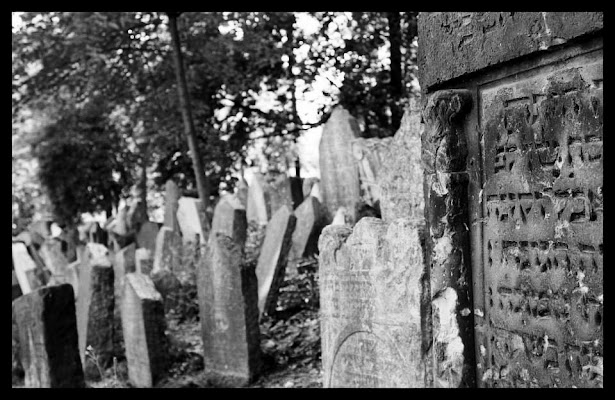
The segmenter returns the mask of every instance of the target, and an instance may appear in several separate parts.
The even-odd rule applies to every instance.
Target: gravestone
[[[25,388],[66,388],[85,387],[84,376],[78,350],[78,343],[77,326],[75,316],[75,303],[72,287],[68,284],[61,284],[37,289],[19,298],[13,302],[13,312],[16,322],[20,346],[20,360],[25,372]]]
[[[207,237],[206,225],[205,223],[206,219],[204,211],[202,209],[202,205],[199,199],[188,197],[181,197],[178,201],[177,219],[182,235],[182,239],[184,244],[197,242],[196,236],[199,235],[199,244],[205,244]]]
[[[356,221],[356,210],[360,197],[360,189],[359,172],[352,151],[351,142],[359,136],[360,131],[356,120],[349,112],[340,106],[336,106],[333,110],[331,115],[323,129],[319,147],[320,179],[320,188],[322,192],[323,215],[326,223],[330,223],[336,210],[343,205],[348,209],[351,224]]]
[[[289,256],[289,260],[296,260],[309,255],[316,253],[318,249],[318,239],[321,227],[320,224],[321,219],[320,208],[320,203],[316,198],[309,196],[303,202],[294,212],[296,219],[296,224],[292,236],[292,244]]]
[[[380,197],[381,197],[379,181],[380,177],[380,172],[383,161],[387,158],[389,148],[392,138],[389,137],[385,138],[359,138],[355,139],[351,142],[352,150],[359,173],[359,178],[361,189],[361,202],[376,210],[380,210]]]
[[[108,251],[104,245],[93,243],[87,243],[84,258],[81,263],[79,275],[79,293],[76,306],[77,318],[77,325],[79,336],[79,353],[86,375],[89,375],[89,371],[97,371],[94,361],[86,357],[86,347],[91,346],[95,353],[102,368],[106,368],[112,361],[114,320],[114,272]]]
[[[258,258],[259,258],[263,242],[265,238],[266,230],[266,224],[261,224],[256,221],[248,221],[248,225],[245,244],[244,249],[244,264],[252,264],[256,265]]]
[[[236,197],[227,195],[221,198],[215,208],[211,234],[207,249],[198,272],[198,286],[200,317],[202,329],[205,369],[209,377],[224,382],[224,385],[242,386],[251,382],[257,377],[261,369],[260,331],[258,323],[259,315],[257,304],[258,289],[254,268],[242,265],[242,258],[247,226],[245,209]]]
[[[176,183],[171,180],[167,180],[165,187],[164,219],[164,223],[163,225],[179,233],[180,229],[177,218],[178,201],[180,197],[180,192],[178,187]]]
[[[331,225],[324,228],[319,240],[320,305],[323,375],[323,387],[377,388],[390,387],[425,388],[425,361],[422,356],[424,344],[422,338],[423,281],[424,265],[420,234],[422,220],[398,219],[388,224],[379,219],[367,217],[360,220],[352,229],[348,226]]]
[[[266,183],[265,186],[265,200],[269,202],[268,215],[273,215],[281,206],[287,206],[290,210],[294,210],[293,203],[291,181],[285,173],[277,174],[267,174],[265,178]]]
[[[135,258],[136,247],[134,243],[117,252],[114,256],[113,268],[114,272],[114,291],[115,297],[119,305],[119,300],[123,292],[123,285],[126,274],[136,272],[136,263]],[[119,306],[115,308],[119,311]]]
[[[42,245],[39,253],[45,264],[51,272],[55,282],[63,283],[67,282],[66,277],[67,273],[66,269],[69,263],[62,251],[62,243],[60,240],[48,237]]]
[[[12,253],[16,277],[22,293],[25,294],[29,293],[33,290],[44,285],[43,283],[37,274],[37,266],[30,256],[26,247],[22,242],[14,242],[12,245]]]
[[[145,248],[140,248],[135,250],[135,268],[136,272],[146,275],[150,275],[153,268],[153,263],[152,254],[154,253]]]
[[[302,185],[302,189],[303,199],[307,198],[310,194],[314,185],[319,182],[319,178],[313,177],[309,177],[311,178],[307,178],[303,179]]]
[[[153,387],[165,374],[169,359],[168,354],[168,343],[165,333],[166,323],[164,317],[164,312],[161,295],[157,292],[151,279],[145,275],[137,273],[128,273],[125,278],[126,282],[123,289],[121,308],[123,334],[125,345],[129,381],[133,386],[143,388]]]
[[[118,210],[117,216],[116,214],[112,223],[109,227],[111,232],[116,235],[121,237],[128,236],[129,232],[126,219],[127,219],[127,213],[128,211],[125,205]]]
[[[377,182],[380,188],[380,207],[382,219],[388,222],[400,217],[411,218],[423,218],[424,210],[423,179],[423,170],[421,164],[421,144],[420,137],[422,129],[420,104],[412,97],[410,104],[403,117],[399,128],[388,147],[388,153],[383,158]]]
[[[258,282],[258,305],[261,315],[264,313],[270,314],[275,311],[278,294],[278,289],[284,277],[287,260],[292,243],[292,234],[295,227],[296,221],[295,217],[287,206],[281,206],[273,216],[267,225],[265,237],[261,249],[256,268],[256,274]]]
[[[66,283],[70,283],[73,288],[75,299],[79,298],[78,297],[79,289],[79,271],[81,263],[78,259],[77,261],[71,263],[67,265],[66,270]]]
[[[136,243],[138,248],[144,248],[148,249],[152,254],[155,250],[156,240],[159,230],[158,224],[154,222],[150,221],[144,221],[141,225],[136,237]]]
[[[127,212],[126,217],[127,226],[130,231],[138,232],[141,226],[144,222],[148,221],[148,216],[147,207],[140,198],[133,199]]]
[[[267,224],[268,221],[271,214],[270,202],[268,197],[269,193],[266,189],[266,184],[265,179],[262,174],[255,172],[251,183],[248,188],[246,212],[248,222],[255,221],[262,225]]]
[[[599,12],[508,12],[462,13],[423,13],[419,17],[419,78],[425,101],[423,150],[426,212],[431,234],[428,254],[432,265],[431,292],[437,291],[433,306],[434,316],[443,310],[459,323],[457,336],[462,339],[463,352],[460,364],[441,364],[438,354],[448,350],[436,333],[439,328],[434,320],[434,375],[439,386],[476,385],[483,387],[603,387],[603,14]]]
[[[182,246],[181,238],[178,233],[165,226],[163,226],[158,233],[156,242],[152,272],[156,272],[163,269],[172,271],[176,271],[181,264]]]
[[[248,196],[248,192],[249,188],[247,183],[243,176],[241,176],[237,183],[237,188],[236,195],[238,199],[245,209],[247,206]]]

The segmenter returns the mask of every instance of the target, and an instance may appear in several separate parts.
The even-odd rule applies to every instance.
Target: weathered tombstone
[[[153,261],[152,256],[153,252],[145,248],[139,248],[141,249],[136,249],[135,254],[135,268],[136,272],[146,275],[150,275],[153,268]]]
[[[136,236],[136,243],[138,248],[146,248],[153,253],[155,250],[156,240],[159,230],[158,224],[154,222],[150,221],[146,221],[141,224],[139,231]]]
[[[255,221],[262,225],[267,224],[268,220],[271,215],[270,203],[268,197],[270,192],[266,192],[266,185],[264,177],[259,173],[254,173],[252,181],[248,188],[246,212],[248,222]]]
[[[34,388],[60,388],[85,387],[83,370],[78,350],[77,326],[75,316],[75,303],[72,287],[68,284],[59,285],[40,288],[17,299],[13,302],[13,311],[15,318],[18,332],[20,347],[20,357],[25,373],[25,387]]]
[[[114,314],[114,272],[108,251],[104,245],[93,243],[88,243],[81,265],[79,275],[79,294],[76,307],[77,317],[77,324],[79,335],[79,354],[85,371],[88,376],[90,371],[94,371],[95,362],[91,358],[86,359],[86,347],[91,346],[100,366],[104,368],[108,366],[112,358],[113,344]]]
[[[199,306],[203,340],[205,370],[210,377],[222,381],[225,385],[242,386],[254,380],[260,372],[262,366],[260,349],[259,312],[257,305],[257,282],[254,268],[241,265],[247,225],[245,208],[235,196],[224,196],[216,205],[208,247],[198,271],[198,284]]]
[[[454,13],[424,13],[418,17],[420,85],[425,99],[423,153],[428,230],[428,255],[431,266],[430,291],[442,294],[435,297],[432,311],[447,310],[455,303],[451,320],[457,320],[463,351],[461,363],[439,362],[448,349],[436,335],[441,328],[434,321],[433,372],[440,386],[475,385],[490,387],[603,387],[603,13],[595,12]]]
[[[423,350],[421,311],[423,307],[422,290],[424,269],[419,220],[399,219],[387,224],[379,219],[366,217],[360,220],[353,229],[347,226],[329,226],[324,229],[319,240],[320,256],[319,260],[323,378],[323,387],[397,387],[416,388],[425,387],[425,361],[422,356]]]
[[[66,269],[69,263],[62,251],[62,244],[60,240],[53,238],[48,238],[42,245],[39,253],[44,261],[45,264],[52,273],[55,282],[63,283],[66,282],[66,276],[67,272]]]
[[[252,264],[256,265],[256,263],[259,257],[266,232],[266,224],[261,224],[256,221],[248,221],[248,225],[245,244],[244,249],[244,264]]]
[[[309,196],[294,212],[296,219],[296,224],[292,236],[292,245],[289,256],[289,260],[294,260],[316,253],[318,249],[318,238],[321,226],[320,225],[321,218],[320,211],[320,203],[316,198]]]
[[[380,189],[380,204],[381,216],[383,220],[389,222],[401,217],[408,218],[423,218],[424,212],[423,177],[423,170],[421,164],[421,141],[420,137],[422,129],[420,104],[412,97],[409,107],[404,114],[399,128],[388,147],[388,152],[383,158],[377,182]]]
[[[266,183],[265,190],[266,191],[265,200],[269,202],[268,213],[272,216],[281,206],[287,206],[291,211],[294,209],[291,185],[291,181],[285,173],[280,174],[268,174],[265,178]]]
[[[174,273],[169,270],[162,269],[151,273],[151,279],[155,287],[162,297],[165,313],[177,305],[178,294],[182,289],[182,284]]]
[[[380,207],[379,205],[381,194],[378,182],[382,164],[387,155],[392,138],[388,137],[386,138],[359,138],[355,139],[351,142],[352,150],[359,173],[359,178],[361,189],[361,202],[378,211]]]
[[[182,243],[181,238],[178,233],[167,227],[163,226],[159,231],[157,236],[154,257],[152,273],[164,269],[174,271],[180,266],[182,250]]]
[[[197,241],[196,237],[199,236],[199,243],[205,244],[208,236],[205,220],[206,221],[205,213],[202,209],[202,205],[199,199],[188,197],[181,197],[178,202],[177,219],[181,231],[183,243],[194,243]]]
[[[134,243],[117,252],[114,256],[113,268],[114,272],[114,292],[116,300],[120,299],[123,292],[124,281],[126,274],[136,272],[136,263],[135,258],[136,247]],[[115,308],[119,310],[119,307]]]
[[[356,221],[356,211],[357,205],[360,200],[360,191],[359,172],[352,151],[351,144],[353,140],[359,136],[359,127],[354,117],[346,110],[339,105],[333,109],[331,116],[324,126],[319,146],[319,158],[321,178],[320,182],[323,198],[323,214],[327,224],[333,219],[333,215],[339,207],[344,206],[348,209],[351,224]]]
[[[29,293],[33,290],[44,285],[44,284],[37,275],[37,266],[30,256],[26,247],[22,242],[14,242],[12,245],[12,253],[15,270],[15,274],[23,295]]]
[[[122,327],[125,345],[129,382],[136,387],[153,387],[165,374],[168,361],[168,343],[165,333],[166,326],[161,295],[156,290],[152,281],[148,276],[137,273],[128,273],[125,278],[121,305]]]
[[[256,267],[256,274],[258,282],[258,305],[261,315],[265,313],[270,314],[274,312],[276,306],[279,286],[283,280],[289,251],[292,244],[292,235],[296,222],[296,218],[287,206],[281,206],[273,216],[267,226],[265,236]]]
[[[180,192],[178,187],[176,183],[171,180],[167,180],[165,187],[164,219],[164,223],[163,225],[179,233],[180,229],[177,218],[178,201],[180,197]]]

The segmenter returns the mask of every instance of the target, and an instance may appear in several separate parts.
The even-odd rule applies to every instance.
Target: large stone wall
[[[474,320],[476,385],[491,387],[599,387],[603,385],[603,75],[602,13],[530,13],[436,13],[419,15],[419,67],[427,135],[441,141],[435,148],[423,140],[423,158],[435,160],[434,173],[426,177],[426,215],[430,237],[427,244],[431,270],[430,285],[447,285],[432,302],[433,344],[438,346],[438,325],[457,322],[462,343],[466,345],[462,323],[465,318]],[[467,103],[463,118],[451,122],[453,135],[433,136],[445,115]],[[445,214],[456,231],[449,241],[438,239],[438,214]],[[471,307],[463,308],[459,288],[448,289],[454,283],[471,286]],[[469,245],[458,242],[463,257],[452,257],[458,234],[468,235]],[[453,275],[433,276],[438,258],[449,264],[443,271]],[[447,163],[461,174],[438,173],[438,162]],[[434,357],[433,374],[437,387],[441,364]],[[450,276],[467,277],[471,269],[470,281],[450,280]],[[465,157],[459,158],[459,149],[465,150]],[[460,101],[454,101],[452,94],[457,93]],[[457,213],[457,223],[449,219]],[[446,366],[455,369],[454,361]]]

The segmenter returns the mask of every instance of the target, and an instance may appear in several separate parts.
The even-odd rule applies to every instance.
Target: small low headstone
[[[168,343],[165,334],[166,323],[164,317],[164,312],[161,295],[156,290],[152,281],[148,276],[137,273],[128,273],[126,277],[122,299],[122,327],[128,367],[128,375],[130,383],[137,387],[153,387],[165,373],[168,362]]]
[[[32,388],[66,388],[85,387],[84,376],[78,350],[78,343],[77,326],[75,316],[75,302],[72,287],[68,284],[59,285],[40,288],[15,300],[13,304],[13,310],[16,321],[20,346],[20,357],[25,373],[25,387]]]
[[[164,269],[174,271],[180,266],[182,249],[182,243],[181,238],[178,233],[167,227],[163,226],[158,233],[156,241],[152,273]]]
[[[115,300],[114,293],[114,272],[107,248],[103,245],[94,243],[88,243],[85,252],[80,268],[79,277],[79,295],[77,299],[77,324],[79,335],[79,352],[86,375],[90,375],[90,371],[98,373],[95,362],[89,358],[86,361],[86,347],[91,346],[100,366],[106,369],[112,359],[113,345],[114,311]]]
[[[283,280],[288,256],[292,243],[292,234],[295,227],[296,219],[295,217],[287,206],[282,206],[273,216],[267,225],[265,237],[258,260],[256,270],[256,274],[258,281],[258,304],[261,315],[264,313],[270,314],[274,312],[276,306],[279,286]]]
[[[181,197],[178,202],[177,219],[181,231],[183,243],[195,243],[197,235],[201,244],[206,244],[207,232],[205,228],[206,224],[205,223],[206,219],[204,210],[202,210],[202,205],[199,199],[188,197]]]
[[[289,257],[290,260],[296,260],[309,255],[316,253],[318,249],[318,241],[320,222],[321,218],[320,213],[320,202],[315,198],[310,196],[296,209],[294,213],[297,220],[295,228],[292,237],[292,245]]]
[[[145,248],[149,250],[153,253],[155,250],[156,240],[159,230],[158,224],[151,221],[147,221],[142,223],[136,237],[136,243],[138,248]]]
[[[12,253],[16,277],[22,293],[25,294],[29,293],[33,290],[44,285],[44,284],[37,275],[37,267],[24,244],[20,242],[12,243]]]
[[[138,248],[135,252],[135,268],[136,272],[149,276],[153,268],[153,260],[152,256],[153,252],[152,252],[146,248]]]
[[[243,386],[254,380],[261,371],[260,334],[258,322],[259,314],[257,304],[257,282],[254,268],[242,265],[244,243],[246,238],[246,214],[243,206],[235,196],[226,196],[220,199],[215,209],[211,234],[206,252],[198,272],[198,286],[200,316],[202,327],[205,369],[209,377],[225,385]]]

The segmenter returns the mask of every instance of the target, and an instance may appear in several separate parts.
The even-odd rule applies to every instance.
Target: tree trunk
[[[403,95],[403,90],[404,86],[403,82],[402,71],[401,45],[402,39],[400,21],[400,16],[399,12],[387,12],[388,23],[389,27],[390,54],[391,68],[390,92],[391,98],[391,114],[392,112],[391,122],[393,133],[397,131],[399,128],[403,112],[400,102]]]
[[[196,135],[191,110],[182,56],[180,40],[177,25],[177,13],[167,13],[169,17],[169,26],[173,44],[175,70],[181,111],[184,125],[184,129],[192,159],[198,193],[204,211],[208,210],[210,193],[205,172],[197,145]],[[205,221],[209,226],[209,220]]]

